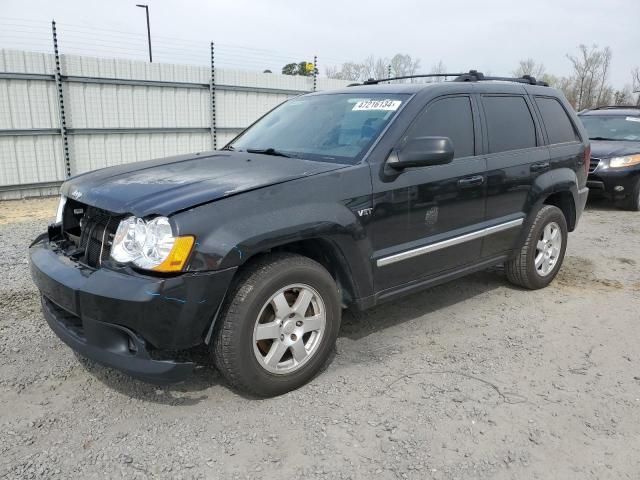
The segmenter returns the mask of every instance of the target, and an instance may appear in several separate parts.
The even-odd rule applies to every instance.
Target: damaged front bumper
[[[131,270],[116,271],[106,268],[92,269],[61,254],[45,235],[39,238],[29,249],[31,275],[43,298],[43,313],[52,330],[67,344],[82,355],[146,381],[157,383],[175,382],[183,379],[192,371],[193,363],[174,360],[158,360],[155,354],[183,350],[202,344],[235,271],[231,269],[216,272],[188,273],[165,278],[143,275]]]

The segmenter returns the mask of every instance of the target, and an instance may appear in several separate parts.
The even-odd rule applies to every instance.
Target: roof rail
[[[549,86],[547,82],[538,81],[533,77],[529,75],[525,75],[519,78],[486,76],[483,73],[476,70],[471,70],[466,73],[447,73],[411,75],[378,79],[369,79],[363,82],[362,85],[373,85],[383,82],[407,79],[422,78],[455,77],[452,81],[465,81],[469,82],[484,81],[490,81],[494,80],[501,81],[507,81],[542,86]],[[355,83],[347,86],[355,86],[360,84]]]
[[[609,105],[607,106],[600,106],[593,109],[594,110],[618,109],[640,109],[640,105]]]
[[[521,77],[508,77],[490,76],[486,76],[481,72],[474,70],[470,70],[469,72],[459,76],[453,81],[504,81],[528,84],[530,85],[549,86],[547,82],[535,80],[537,79],[530,75],[524,75]]]
[[[396,80],[410,79],[417,78],[426,78],[449,77],[458,77],[464,74],[458,73],[439,73],[437,74],[421,74],[404,76],[392,77],[380,79],[375,79],[371,78],[363,82],[362,85],[370,85],[377,84],[381,82],[391,81]]]

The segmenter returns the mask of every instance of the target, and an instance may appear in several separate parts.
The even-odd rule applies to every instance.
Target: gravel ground
[[[3,282],[0,286],[0,478],[258,478],[395,479],[514,478],[639,479],[640,471],[640,214],[618,211],[598,203],[585,212],[577,232],[571,235],[566,261],[556,281],[544,291],[527,292],[510,286],[499,271],[481,273],[374,309],[357,317],[346,314],[334,361],[326,371],[302,389],[272,400],[251,400],[229,390],[212,367],[203,365],[187,383],[166,389],[148,385],[76,357],[47,327],[39,310],[38,295],[29,277],[26,250],[30,240],[46,228],[45,218],[0,224],[0,246]]]

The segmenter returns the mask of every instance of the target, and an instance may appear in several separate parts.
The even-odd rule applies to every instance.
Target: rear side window
[[[475,155],[474,142],[474,126],[471,105],[469,97],[462,96],[458,97],[448,97],[437,100],[426,107],[409,130],[404,140],[424,136],[441,136],[450,138],[453,144],[455,158]]]
[[[565,110],[562,106],[559,101],[553,98],[543,97],[535,97],[535,101],[541,113],[543,121],[545,125],[548,137],[551,144],[556,144],[570,142],[579,141],[580,139],[574,127]]]
[[[486,116],[490,153],[494,153],[536,147],[536,138],[535,125],[530,111],[524,98],[520,96],[484,96],[482,100]]]

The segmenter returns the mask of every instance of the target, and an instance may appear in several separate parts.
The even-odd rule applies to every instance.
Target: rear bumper
[[[84,267],[56,251],[46,238],[41,238],[30,247],[29,253],[32,278],[43,296],[43,313],[52,330],[66,343],[81,354],[98,362],[124,371],[135,377],[154,382],[171,382],[180,380],[192,370],[192,364],[169,360],[155,360],[151,354],[160,351],[171,352],[187,349],[202,343],[236,269],[215,272],[187,273],[173,277],[163,278],[141,275],[131,271],[116,271],[105,268],[95,269]]]
[[[581,215],[584,210],[588,197],[590,190],[587,186],[585,188],[578,190],[578,197],[577,214],[578,218]]]

